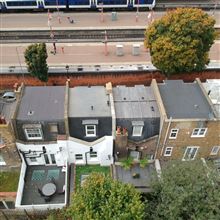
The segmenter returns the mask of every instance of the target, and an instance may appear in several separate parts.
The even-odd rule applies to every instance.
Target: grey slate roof
[[[113,88],[113,93],[115,108],[116,114],[116,118],[151,118],[160,117],[159,112],[155,98],[152,90],[151,87],[146,87],[142,85],[137,85],[133,87],[119,86]]]
[[[158,84],[158,85],[162,99],[167,115],[168,118],[172,117],[174,119],[178,119],[193,118],[197,119],[201,118],[204,119],[213,118],[213,113],[211,108],[201,90],[197,82],[191,83],[185,83],[181,80],[165,80],[163,84]]]
[[[111,114],[110,105],[108,105],[109,97],[106,93],[105,87],[103,86],[93,86],[91,87],[81,86],[79,87],[71,88],[69,94],[69,117],[111,117]]]
[[[25,87],[22,99],[20,104],[19,109],[17,116],[18,121],[19,120],[24,120],[33,121],[44,120],[48,121],[53,120],[57,120],[64,119],[64,111],[65,91],[65,87],[63,86],[37,86],[35,87]]]

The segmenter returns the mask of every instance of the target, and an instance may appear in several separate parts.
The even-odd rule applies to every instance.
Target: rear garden
[[[0,192],[17,192],[18,183],[19,181],[19,176],[20,174],[21,173],[13,171],[15,172],[0,172]]]
[[[80,186],[83,182],[90,174],[94,172],[99,173],[104,173],[106,175],[110,175],[110,167],[105,167],[98,165],[85,165],[83,166],[76,166],[76,188],[80,187]]]

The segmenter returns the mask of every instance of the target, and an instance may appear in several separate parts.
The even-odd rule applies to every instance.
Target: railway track
[[[66,42],[97,42],[104,41],[105,36],[104,31],[105,30],[57,30],[53,31],[54,36],[52,39],[50,31],[43,30],[41,31],[36,30],[32,31],[21,31],[17,30],[19,31],[0,31],[0,39],[1,43],[16,43],[23,42],[21,43],[38,42],[49,42],[53,41]],[[126,29],[120,30],[111,29],[107,30],[107,37],[109,42],[120,41],[132,41],[130,40],[139,41],[143,41],[144,37],[144,33],[145,29]]]
[[[53,32],[54,36],[52,39],[50,31],[44,30],[21,31],[17,30],[18,31],[0,31],[0,43],[24,43],[47,42],[52,42],[56,41],[63,42],[97,42],[104,41],[105,37],[104,30],[56,30]],[[107,34],[108,42],[123,41],[144,41],[144,33],[145,29],[122,29],[124,30],[108,29]],[[216,28],[217,32],[217,39],[220,39],[220,28]]]

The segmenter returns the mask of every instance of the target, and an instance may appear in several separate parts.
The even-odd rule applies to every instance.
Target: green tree
[[[32,76],[36,77],[40,80],[44,82],[47,82],[48,80],[48,68],[46,58],[47,60],[48,54],[47,56],[46,44],[44,43],[40,43],[38,44],[33,44],[29,46],[28,47],[25,52],[25,61],[27,65],[28,71]]]
[[[146,209],[147,219],[158,220],[208,220],[206,219],[215,220],[220,219],[220,196],[219,173],[213,168],[208,168],[203,165],[201,161],[195,161],[191,162],[170,162],[162,172],[161,180],[154,179],[156,181],[152,183],[153,193],[147,198]]]
[[[209,58],[208,53],[215,39],[216,34],[214,28],[215,20],[202,10],[195,8],[181,8],[168,12],[166,15],[152,23],[147,29],[145,33],[145,47],[149,48],[152,61],[153,64],[167,76],[177,73],[197,71],[201,71],[209,62]]]
[[[109,220],[113,219],[124,220],[139,220],[143,219],[144,215],[144,205],[141,201],[139,192],[136,191],[134,187],[128,184],[124,184],[117,181],[111,179],[110,177],[100,173],[93,173],[88,177],[83,185],[73,196],[72,201],[69,208],[67,208],[66,215],[71,218],[75,220]]]

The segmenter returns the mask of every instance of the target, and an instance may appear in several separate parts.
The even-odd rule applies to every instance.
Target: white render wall
[[[27,154],[27,156],[32,155],[34,158],[36,155],[37,162],[32,162],[27,157],[27,163],[30,165],[45,165],[45,160],[43,154],[39,157],[40,153],[36,151],[43,151],[42,150],[43,145],[46,149],[46,154],[48,154],[50,161],[50,154],[54,154],[55,156],[57,166],[65,166],[66,162],[79,164],[86,164],[86,156],[87,158],[87,164],[99,164],[102,166],[108,166],[113,163],[113,136],[105,136],[93,142],[88,142],[73,138],[70,137],[68,140],[58,140],[57,143],[51,144],[26,144],[16,143],[18,150],[21,150],[27,152],[31,149],[31,154]],[[97,153],[97,158],[90,158],[89,153],[91,146],[93,151]],[[82,154],[83,158],[82,160],[76,160],[75,157],[76,154]],[[33,154],[34,150],[37,154]]]
[[[30,155],[31,155],[34,157],[36,156],[37,161],[35,162],[31,162],[29,158],[27,158],[26,158],[28,165],[45,165],[45,161],[44,156],[42,153],[40,157],[37,157],[41,154],[37,152],[38,151],[42,151],[42,149],[43,145],[46,149],[46,154],[48,154],[50,161],[50,154],[54,154],[55,155],[56,163],[59,166],[64,166],[67,160],[68,155],[67,154],[66,143],[60,142],[53,144],[26,144],[16,143],[18,150],[21,150],[26,152],[30,150],[32,151],[32,153],[30,154],[27,154],[27,157]],[[36,152],[35,156],[33,153],[34,151],[36,151]]]
[[[99,164],[102,166],[107,166],[113,163],[113,137],[111,136],[106,136],[104,137],[99,139],[93,142],[86,142],[78,139],[72,138],[70,137],[68,141],[68,147],[67,147],[69,151],[69,161],[70,163],[81,164],[86,164],[86,156],[87,158],[87,164]],[[91,146],[93,150],[93,152],[97,152],[97,158],[90,158],[89,154],[90,148]],[[80,160],[75,160],[75,154],[82,154],[84,159]]]

